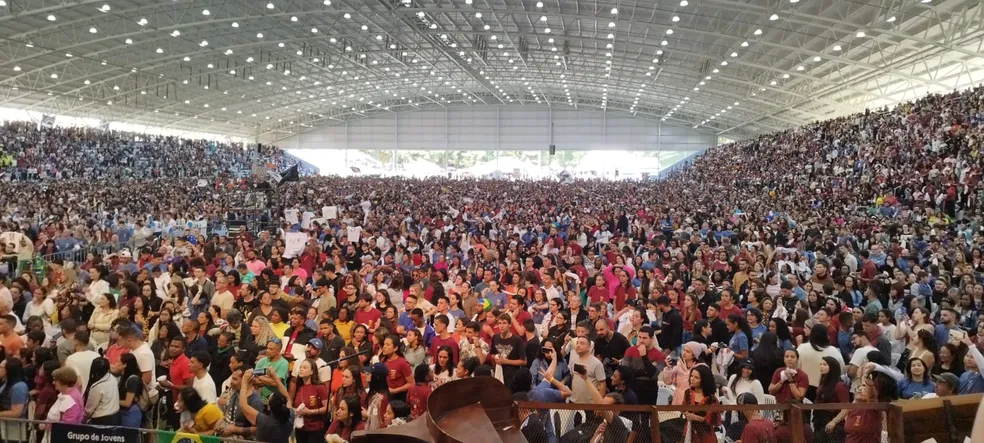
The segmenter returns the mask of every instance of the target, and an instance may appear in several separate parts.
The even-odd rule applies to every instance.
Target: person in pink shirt
[[[70,367],[63,367],[53,371],[52,376],[55,388],[59,393],[57,398],[48,411],[46,419],[49,422],[54,422],[72,424],[82,423],[85,414],[83,397],[76,385],[79,382],[77,373]],[[50,437],[46,436],[46,441],[49,441]],[[48,425],[40,425],[45,428]]]

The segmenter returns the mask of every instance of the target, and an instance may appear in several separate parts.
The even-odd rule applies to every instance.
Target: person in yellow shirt
[[[192,418],[192,420],[182,424],[181,431],[206,435],[212,435],[223,417],[221,410],[213,403],[206,403],[194,388],[190,387],[185,387],[181,389],[179,399],[179,407],[187,411]]]
[[[271,314],[269,319],[270,321],[270,325],[274,332],[276,337],[280,339],[284,339],[284,334],[290,324],[284,321],[287,316],[286,310],[279,308],[275,308]]]

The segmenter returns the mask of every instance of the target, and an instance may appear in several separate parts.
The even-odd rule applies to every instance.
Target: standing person
[[[329,395],[327,386],[320,380],[316,362],[311,357],[295,363],[298,369],[294,396],[292,404],[296,415],[303,418],[303,423],[301,427],[296,429],[296,435],[297,443],[319,443],[323,441],[326,427],[325,418],[328,412]]]
[[[185,387],[180,390],[178,407],[188,413],[187,415],[190,419],[186,422],[182,423],[181,430],[183,432],[202,434],[212,434],[221,423],[223,416],[218,407],[213,403],[208,403],[203,400],[194,388]]]
[[[72,367],[62,367],[53,371],[52,376],[54,387],[58,392],[58,396],[47,413],[46,420],[50,423],[56,423],[77,424],[82,423],[85,417],[84,401],[81,393],[77,387],[79,379]],[[50,424],[41,424],[43,429],[50,430]],[[45,438],[49,440],[49,431]]]
[[[776,442],[775,429],[775,424],[770,420],[763,419],[759,411],[752,409],[751,410],[741,411],[747,421],[742,431],[741,437],[739,441],[742,443],[772,443]],[[759,403],[755,395],[749,392],[745,392],[737,397],[737,405],[757,405]]]
[[[95,308],[88,322],[88,328],[93,342],[95,346],[99,346],[109,341],[109,333],[113,323],[119,315],[116,297],[109,293],[96,296],[93,302]]]
[[[177,403],[182,388],[187,387],[192,387],[194,379],[194,375],[189,368],[189,358],[184,354],[185,348],[185,343],[184,338],[179,335],[172,338],[169,343],[167,352],[171,359],[167,361],[168,374],[168,378],[164,380],[159,381],[160,386],[169,390],[170,398],[167,404],[172,405]],[[179,428],[181,424],[179,416],[172,407],[168,407],[166,412],[169,426],[173,429]]]
[[[511,327],[512,322],[509,314],[503,313],[498,317],[497,324],[500,333],[493,336],[491,353],[493,362],[498,366],[496,370],[501,370],[503,383],[507,386],[511,386],[512,380],[519,368],[525,366],[527,358],[524,351],[522,339],[513,334]]]
[[[218,400],[217,391],[214,381],[207,370],[211,362],[211,356],[206,352],[199,351],[194,353],[189,360],[189,369],[194,377],[192,386],[203,400],[207,403],[214,403]]]
[[[276,391],[271,394],[267,403],[269,414],[254,408],[247,400],[254,391],[254,387],[252,371],[246,371],[241,382],[239,401],[239,407],[245,417],[256,429],[254,439],[259,442],[266,443],[284,443],[290,440],[293,428],[295,416],[294,411],[288,407],[287,392],[286,386],[282,382],[279,375],[275,374],[271,368],[266,368],[266,374],[260,377],[267,379],[267,383],[272,383]]]
[[[237,436],[243,438],[251,437],[255,432],[255,427],[246,419],[239,406],[239,398],[243,374],[251,368],[241,367],[233,370],[229,378],[228,389],[224,389],[217,403],[222,410],[224,416],[222,424],[217,428],[217,434],[221,436]],[[263,405],[258,393],[253,390],[246,402],[257,410],[263,410]]]
[[[9,357],[0,362],[0,379],[2,383],[0,387],[0,419],[27,419],[29,396],[23,364],[19,358]],[[27,440],[26,427],[18,423],[10,423],[5,420],[0,427],[6,441],[20,441]]]
[[[796,349],[799,362],[799,366],[807,375],[809,382],[809,387],[806,395],[811,401],[815,399],[817,386],[819,385],[820,377],[819,364],[823,357],[829,356],[835,358],[843,369],[844,365],[839,349],[829,343],[829,334],[826,326],[817,324],[810,329],[809,342],[799,345]],[[788,359],[788,353],[783,356]],[[772,382],[775,383],[775,375]]]
[[[421,365],[414,369],[414,384],[410,389],[407,396],[407,403],[410,408],[410,421],[423,416],[427,408],[427,400],[432,391],[431,386],[431,382],[433,379],[433,373],[427,365]]]
[[[257,363],[255,367],[258,370],[270,368],[277,379],[282,380],[286,380],[288,373],[288,361],[282,357],[281,348],[282,343],[280,339],[273,338],[268,341],[265,350],[265,355]],[[256,380],[262,387],[260,391],[261,398],[266,402],[273,393],[276,386],[269,377],[261,377]]]
[[[85,414],[87,418],[87,423],[96,425],[115,426],[119,425],[120,396],[116,380],[110,372],[110,365],[107,359],[100,357],[93,360],[89,373],[89,378],[84,395]]]
[[[395,335],[387,335],[383,340],[381,349],[383,362],[388,371],[387,382],[390,397],[395,400],[406,401],[408,392],[414,384],[413,372],[411,370],[410,365],[403,356],[400,347],[399,338]]]
[[[662,313],[662,321],[657,338],[659,344],[662,349],[664,354],[669,354],[672,352],[678,351],[683,342],[683,319],[679,311],[671,305],[669,298],[665,296],[661,296],[656,299],[657,305]]]
[[[335,435],[339,437],[344,441],[350,441],[353,432],[367,429],[362,414],[362,408],[357,397],[347,397],[340,401],[333,415],[333,420],[327,431],[327,436]]]
[[[776,402],[780,404],[785,403],[799,403],[806,395],[807,390],[809,386],[809,380],[807,375],[803,370],[798,368],[800,365],[798,352],[795,350],[789,350],[784,353],[784,367],[777,369],[774,373],[768,389],[770,394],[776,396]]]
[[[452,351],[452,356],[455,361],[459,361],[459,348],[451,334],[448,330],[449,320],[447,316],[442,314],[435,317],[433,323],[435,335],[430,341],[429,350],[431,361],[436,361],[439,348],[443,346],[449,347]],[[426,332],[425,334],[425,343],[426,341]]]
[[[850,402],[848,389],[841,377],[841,368],[836,359],[827,355],[821,360],[820,367],[821,379],[816,394],[815,404],[832,403],[846,403]],[[812,419],[815,439],[816,443],[836,443],[844,441],[843,427],[835,426],[828,428],[828,425],[836,415],[836,411],[814,410]]]
[[[688,406],[692,405],[703,406],[719,404],[716,394],[716,383],[710,368],[705,365],[698,365],[691,370],[689,379],[690,387],[685,392],[683,405]],[[717,443],[715,428],[721,424],[720,412],[704,411],[698,412],[686,412],[682,414],[685,421],[684,435],[689,435],[689,441],[695,443]]]
[[[73,340],[75,352],[66,359],[64,365],[73,369],[79,380],[83,380],[81,387],[83,392],[85,391],[89,378],[90,367],[95,359],[99,358],[99,354],[91,349],[89,345],[89,333],[86,331],[80,331],[75,333]]]
[[[387,381],[389,370],[383,363],[378,363],[372,366],[368,389],[363,407],[367,410],[366,423],[366,430],[373,430],[381,429],[383,422],[383,416],[390,400],[389,391]]]
[[[121,355],[121,362],[123,369],[120,375],[117,387],[119,391],[120,421],[120,425],[124,427],[136,428],[140,428],[143,420],[143,413],[138,404],[138,401],[145,387],[141,377],[141,372],[135,355],[129,353]]]
[[[574,340],[574,351],[569,356],[570,373],[575,374],[572,378],[572,389],[573,393],[570,401],[576,403],[590,403],[592,398],[586,384],[591,384],[595,386],[598,392],[604,395],[606,387],[606,376],[602,362],[591,354],[591,343],[587,337],[578,337]],[[577,375],[587,375],[583,377]]]
[[[883,412],[875,409],[852,409],[850,410],[843,410],[827,424],[825,430],[829,433],[843,422],[846,443],[880,443],[883,430]],[[896,383],[893,377],[877,370],[872,370],[869,375],[863,378],[863,382],[855,397],[855,403],[891,402],[897,398],[896,392],[897,388]]]

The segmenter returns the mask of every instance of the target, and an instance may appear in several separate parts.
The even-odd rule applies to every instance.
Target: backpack
[[[141,411],[147,412],[159,401],[159,392],[156,387],[150,388],[143,384],[142,380],[138,380],[143,388],[137,398],[137,404]],[[135,375],[130,377],[136,377]]]

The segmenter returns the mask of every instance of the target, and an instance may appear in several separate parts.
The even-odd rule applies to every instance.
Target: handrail
[[[52,425],[65,423],[28,419],[9,418],[0,418],[0,425],[8,424],[12,423],[24,426]],[[160,429],[142,428],[137,428],[121,426],[112,426],[113,429],[118,429],[136,431],[142,434],[148,433],[155,434],[161,431],[177,433],[181,431],[173,431]],[[210,434],[209,438],[215,438],[222,442],[239,443],[261,443],[256,441],[237,438],[215,436]],[[92,425],[88,424],[70,424],[74,426],[88,427],[94,429],[103,429],[107,426]],[[185,433],[196,435],[195,433]]]
[[[808,420],[804,419],[804,413],[808,414],[812,411],[849,410],[873,410],[886,412],[888,443],[902,443],[904,439],[897,424],[901,419],[901,410],[895,403],[841,403],[819,404],[789,404],[727,405],[722,404],[708,405],[661,405],[657,406],[641,405],[608,405],[573,403],[547,403],[522,401],[516,403],[516,407],[521,410],[526,409],[564,411],[609,411],[634,414],[649,413],[650,441],[654,443],[661,443],[660,424],[666,419],[660,414],[696,411],[707,412],[777,411],[788,414],[788,422],[793,443],[806,443],[804,436],[804,427],[810,426]]]

